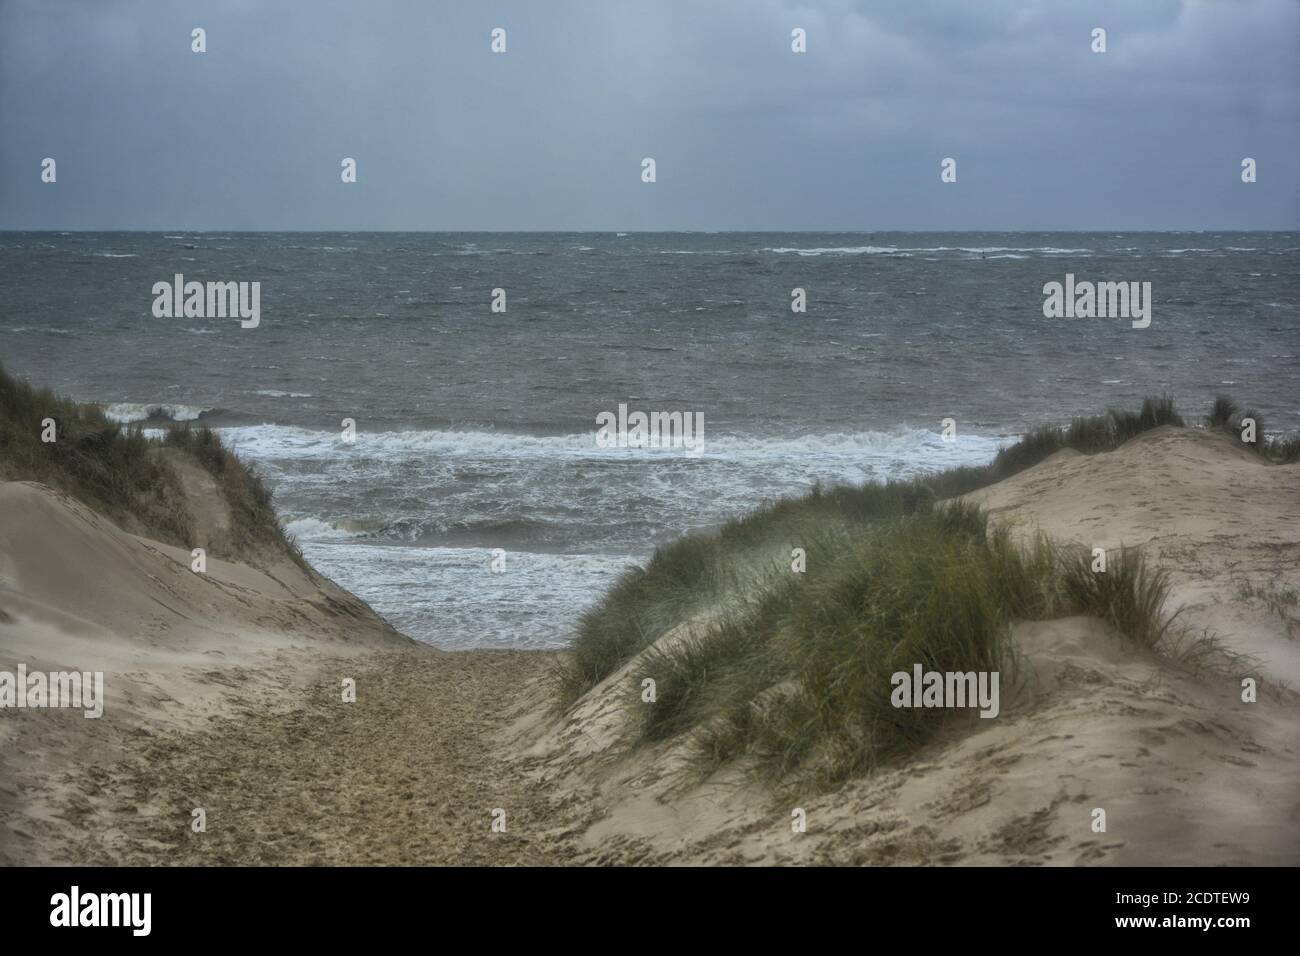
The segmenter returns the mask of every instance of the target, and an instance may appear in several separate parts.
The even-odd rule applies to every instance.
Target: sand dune
[[[1199,626],[1210,628],[1232,648],[1260,658],[1265,675],[1300,688],[1300,606],[1278,603],[1283,594],[1300,591],[1300,466],[1268,464],[1222,433],[1166,426],[1146,432],[1110,454],[1091,456],[1065,451],[1024,472],[969,497],[997,518],[1027,532],[1041,529],[1054,538],[1097,547],[1141,546],[1146,554],[1171,573],[1174,586],[1171,603]]]
[[[87,784],[76,772],[91,763],[104,764],[139,752],[141,745],[159,733],[200,731],[214,717],[233,713],[246,701],[264,701],[272,709],[289,706],[313,674],[303,663],[321,655],[346,657],[410,645],[361,602],[326,580],[312,577],[286,558],[261,569],[209,557],[206,574],[193,573],[190,553],[126,533],[71,498],[35,483],[0,483],[0,669],[13,672],[20,662],[32,671],[104,672],[104,717],[88,720],[77,710],[4,710],[0,731],[0,862],[44,862],[55,848],[43,836],[59,803]]]
[[[829,794],[769,793],[755,789],[737,767],[702,786],[678,789],[682,746],[676,742],[623,754],[626,686],[639,675],[635,661],[586,694],[558,725],[529,713],[520,718],[512,744],[526,747],[536,775],[585,791],[601,816],[580,838],[588,859],[611,862],[1062,864],[1294,864],[1300,860],[1300,706],[1283,684],[1299,675],[1293,631],[1295,608],[1269,608],[1242,586],[1283,595],[1300,584],[1300,467],[1265,464],[1223,436],[1188,428],[1160,428],[1139,436],[1112,453],[1087,456],[1067,451],[971,497],[1013,526],[1097,546],[1141,545],[1175,580],[1168,613],[1181,606],[1184,624],[1213,631],[1228,647],[1260,658],[1244,672],[1275,687],[1255,704],[1243,703],[1236,671],[1194,673],[1177,662],[1126,647],[1096,619],[1078,618],[1018,625],[1013,635],[1031,674],[1025,693],[998,720],[960,725],[912,761]],[[797,808],[807,811],[807,833],[793,833],[790,814]],[[1092,832],[1095,809],[1106,810],[1107,831]]]
[[[105,718],[95,721],[72,712],[6,712],[0,720],[0,862],[138,863],[433,863],[1278,864],[1300,863],[1300,700],[1277,683],[1297,675],[1294,607],[1275,597],[1300,584],[1300,467],[1263,464],[1218,435],[1163,427],[1095,457],[1063,453],[974,496],[1001,521],[1098,546],[1140,545],[1173,575],[1183,619],[1262,659],[1250,672],[1274,686],[1255,703],[1242,703],[1238,679],[1130,648],[1096,619],[1074,618],[1017,625],[1014,634],[1028,682],[995,721],[955,721],[915,758],[827,793],[766,790],[735,764],[702,784],[684,776],[681,741],[628,750],[624,698],[636,661],[591,690],[563,715],[554,714],[548,676],[556,655],[524,652],[439,653],[405,642],[357,600],[286,561],[265,569],[211,560],[207,576],[190,572],[188,554],[123,532],[77,503],[30,483],[0,486],[0,662],[104,670],[109,677]],[[190,810],[201,805],[210,814],[207,833],[190,832]],[[357,679],[358,703],[340,701],[340,675]],[[806,812],[807,833],[791,829],[795,809]],[[1097,808],[1106,812],[1106,832],[1091,828]],[[505,832],[492,831],[493,811],[504,811]]]

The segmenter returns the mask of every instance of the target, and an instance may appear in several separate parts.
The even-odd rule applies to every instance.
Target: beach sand
[[[0,712],[0,863],[179,864],[1300,864],[1300,698],[1284,684],[1300,676],[1297,609],[1264,597],[1300,587],[1300,467],[1264,464],[1218,434],[1162,427],[1095,457],[1064,452],[970,497],[1018,529],[1105,547],[1139,544],[1175,581],[1169,611],[1182,607],[1180,621],[1216,632],[1228,648],[1260,658],[1248,671],[1266,684],[1257,703],[1242,703],[1238,677],[1128,648],[1096,619],[1074,618],[1017,625],[1013,634],[1031,680],[996,720],[955,721],[912,759],[825,793],[775,792],[756,783],[738,763],[701,784],[684,775],[681,742],[627,748],[623,699],[635,661],[594,688],[562,715],[553,711],[551,684],[556,652],[441,652],[404,639],[354,597],[286,560],[264,568],[211,560],[206,576],[190,572],[188,553],[129,534],[67,497],[28,482],[0,485],[0,668],[104,670],[105,716],[92,721],[78,711],[34,710]],[[206,832],[190,829],[195,808],[206,812]],[[356,703],[343,702],[345,678],[355,680]],[[1106,832],[1092,830],[1096,808],[1106,811]],[[797,808],[806,814],[806,833],[790,826]],[[221,522],[221,508],[209,508],[205,523]]]

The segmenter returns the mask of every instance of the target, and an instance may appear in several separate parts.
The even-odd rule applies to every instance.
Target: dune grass
[[[816,487],[805,496],[768,503],[710,533],[697,533],[658,549],[645,567],[629,570],[596,606],[581,618],[568,656],[557,674],[559,707],[565,707],[683,621],[745,573],[751,573],[758,552],[785,553],[826,528],[852,531],[882,519],[910,515],[939,501],[972,492],[1012,476],[1067,448],[1088,454],[1112,450],[1141,432],[1163,425],[1184,425],[1169,397],[1147,397],[1138,411],[1111,410],[1099,416],[1077,418],[1064,426],[1043,426],[1025,435],[1019,442],[1001,449],[989,465],[956,468],[903,481],[869,482],[859,486]]]
[[[186,453],[214,477],[229,508],[230,522],[228,533],[230,551],[240,555],[251,555],[268,552],[287,555],[304,570],[312,573],[300,551],[285,531],[274,509],[271,493],[257,474],[222,443],[217,433],[207,427],[193,428],[187,424],[170,429],[162,440],[165,446]]]
[[[744,754],[775,783],[793,775],[816,786],[828,786],[914,750],[948,722],[977,719],[966,710],[895,708],[891,701],[891,675],[920,663],[927,672],[999,672],[1002,700],[1011,699],[1019,679],[1009,638],[1012,622],[1086,613],[1103,619],[1140,646],[1156,647],[1171,627],[1161,612],[1169,587],[1163,574],[1148,569],[1137,552],[1121,549],[1109,554],[1105,573],[1093,573],[1090,551],[1061,547],[1040,538],[1026,546],[1015,543],[1005,531],[990,531],[985,514],[970,504],[946,503],[876,522],[866,533],[824,535],[809,550],[809,566],[821,569],[815,574],[777,573],[736,607],[685,635],[650,649],[636,664],[628,700],[640,740],[655,741],[688,733],[693,766],[701,776]],[[655,680],[655,701],[644,702],[639,689],[646,677]]]
[[[1228,396],[1218,395],[1205,419],[1206,427],[1227,433],[1251,451],[1265,459],[1277,463],[1288,464],[1300,461],[1300,435],[1267,436],[1263,416],[1251,409],[1242,409]],[[1254,441],[1245,441],[1244,423],[1247,418],[1254,421]]]
[[[154,452],[153,444],[138,427],[124,428],[107,418],[100,409],[61,398],[48,389],[36,389],[0,370],[0,479],[40,482],[65,492],[131,530],[143,529],[169,544],[186,545],[192,534],[192,518],[178,477]],[[55,442],[41,441],[49,420],[54,423]]]
[[[710,768],[742,752],[752,751],[778,776],[809,763],[820,778],[856,772],[925,735],[922,711],[898,710],[889,705],[890,675],[918,663],[939,670],[1001,670],[1010,618],[995,575],[1000,556],[983,537],[983,517],[974,509],[955,505],[882,521],[870,535],[835,534],[821,538],[808,550],[818,574],[778,574],[740,609],[678,643],[652,649],[637,665],[637,676],[656,680],[655,703],[633,702],[643,739],[657,740],[699,727],[694,743]]]
[[[300,553],[284,532],[271,505],[271,495],[254,472],[221,444],[219,437],[209,429],[174,428],[161,440],[147,437],[139,426],[123,426],[106,417],[99,407],[71,401],[17,379],[0,367],[0,480],[36,481],[67,493],[129,530],[186,549],[193,547],[194,521],[181,478],[162,452],[167,448],[188,456],[212,475],[224,495],[230,514],[230,541],[218,554],[245,560],[266,553],[287,555],[305,568]],[[56,441],[42,442],[46,420],[53,420]]]

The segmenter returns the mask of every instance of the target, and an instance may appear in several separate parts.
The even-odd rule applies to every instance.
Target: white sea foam
[[[421,430],[375,432],[357,431],[355,444],[344,443],[340,432],[275,425],[224,427],[221,435],[238,451],[256,459],[285,460],[354,457],[394,461],[422,457],[446,459],[517,459],[540,458],[601,461],[636,459],[688,458],[680,448],[598,448],[595,443],[595,431],[550,437],[494,431]],[[887,431],[843,432],[787,438],[707,435],[700,460],[760,462],[767,459],[779,459],[860,462],[886,460],[935,468],[988,460],[1006,440],[1000,437],[967,434],[945,443],[935,431],[902,427]]]
[[[166,417],[178,422],[197,420],[204,412],[212,409],[179,404],[163,403],[123,403],[110,404],[104,408],[105,415],[111,420],[126,424],[159,417]]]
[[[320,520],[316,518],[307,517],[293,520],[286,523],[285,529],[291,536],[300,541],[310,540],[315,541],[333,540],[340,541],[358,537],[357,533],[340,528],[334,524]]]
[[[795,254],[804,256],[894,254],[901,251],[898,247],[857,246],[853,247],[814,247],[808,248],[786,247],[766,248],[762,251],[778,254]]]
[[[657,542],[740,515],[774,496],[805,493],[814,484],[903,478],[956,465],[986,463],[1009,438],[969,434],[947,443],[934,431],[911,428],[784,437],[709,435],[701,458],[689,458],[676,449],[595,448],[594,433],[540,436],[494,431],[425,430],[358,433],[355,444],[344,444],[337,433],[274,424],[222,428],[222,437],[274,484],[277,506],[289,516],[287,527],[313,565],[369,602],[404,633],[443,647],[560,647],[570,638],[579,614],[603,593],[625,568],[648,556]],[[495,545],[502,546],[508,574],[489,573]]]
[[[973,255],[995,253],[1034,253],[1042,255],[1067,255],[1090,254],[1096,250],[1084,248],[1066,248],[1046,246],[1038,247],[907,247],[866,245],[862,246],[830,247],[769,247],[762,251],[777,254],[795,254],[805,256],[836,255],[872,255],[909,256],[919,253],[953,252]]]

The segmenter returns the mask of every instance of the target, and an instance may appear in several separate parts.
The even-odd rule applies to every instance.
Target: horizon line
[[[1089,235],[1112,234],[1241,233],[1300,233],[1300,226],[1282,229],[1203,228],[1189,229],[1044,229],[809,229],[659,229],[468,229],[460,228],[438,229],[384,229],[220,228],[197,228],[173,226],[154,228],[40,229],[0,228],[0,234],[30,233],[63,235],[109,233],[155,234],[165,232],[204,233],[283,234],[487,234],[513,235],[524,234],[547,235],[570,234],[605,235],[709,235],[762,234],[783,235],[803,233],[812,234],[873,235],[894,233],[969,234],[1070,234]]]

